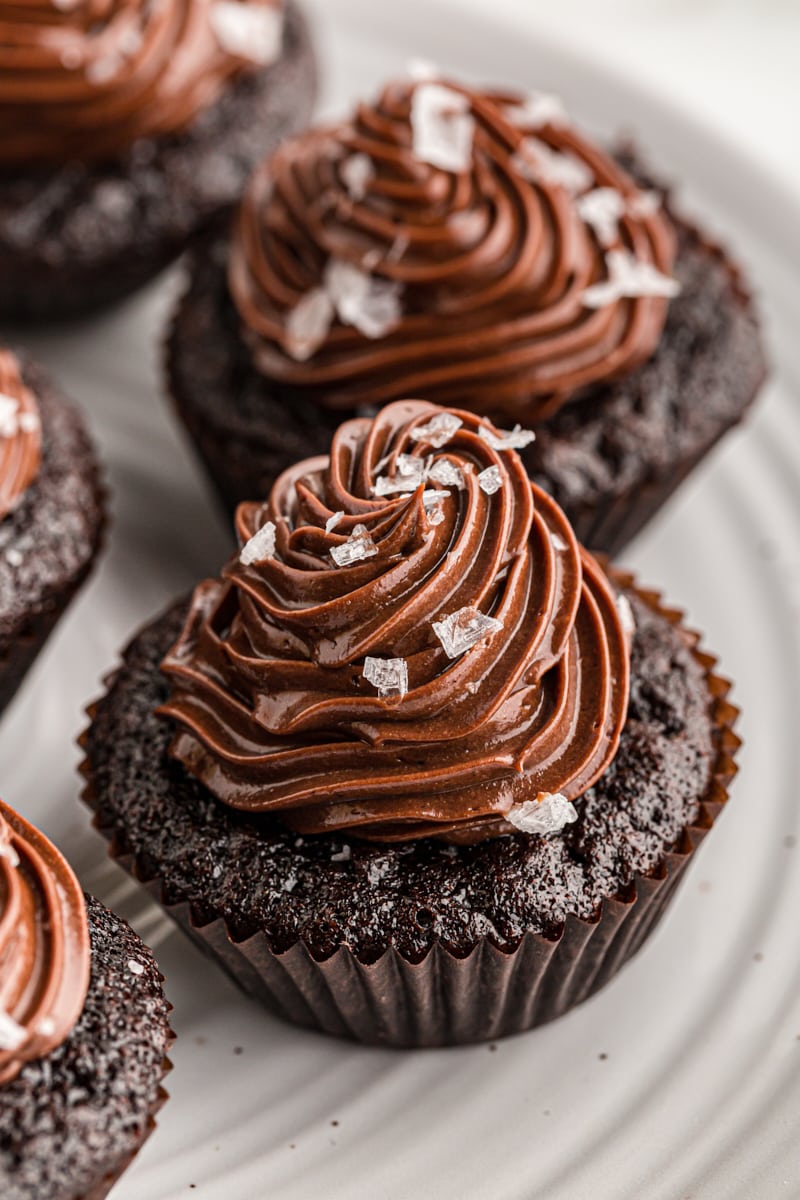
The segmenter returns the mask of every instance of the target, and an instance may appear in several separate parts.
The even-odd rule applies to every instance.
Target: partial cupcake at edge
[[[586,546],[614,554],[639,530],[722,435],[740,420],[762,383],[765,367],[757,320],[738,268],[725,252],[678,212],[635,149],[606,150],[579,132],[556,97],[473,90],[449,80],[394,82],[339,124],[314,129],[284,143],[255,173],[232,224],[194,254],[187,293],[177,313],[168,343],[169,386],[175,405],[227,507],[267,494],[276,477],[301,456],[325,452],[340,419],[410,396],[468,407],[505,425],[521,424],[537,434],[523,455],[530,476],[556,498]]]
[[[150,951],[126,923],[82,891],[70,867],[51,842],[0,801],[0,1192],[5,1200],[103,1200],[154,1128],[156,1114],[167,1097],[161,1083],[170,1066],[167,1054],[173,1039],[161,976]]]
[[[470,412],[410,400],[341,424],[328,455],[301,462],[281,475],[268,498],[240,505],[235,519],[240,548],[222,570],[136,634],[92,714],[84,745],[85,797],[114,857],[154,894],[183,929],[247,991],[293,1022],[368,1042],[415,1046],[470,1042],[516,1033],[559,1016],[606,984],[651,932],[696,848],[726,801],[737,741],[727,685],[679,614],[620,570],[606,568],[580,546],[564,513],[525,473],[526,430],[502,430]]]
[[[0,348],[0,714],[8,704],[66,608],[89,575],[99,555],[106,524],[106,495],[98,459],[83,417],[49,377],[32,361]]]
[[[302,127],[309,118],[316,88],[316,66],[305,21],[294,0],[114,0],[108,2],[32,0],[24,5],[0,2],[0,319],[21,321],[71,317],[99,308],[138,287],[171,261],[191,236],[238,200],[252,168],[288,134]]]

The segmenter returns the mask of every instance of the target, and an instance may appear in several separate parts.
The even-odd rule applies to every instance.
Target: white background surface
[[[160,396],[159,341],[176,280],[165,281],[89,328],[27,339],[90,414],[111,474],[116,511],[113,542],[98,576],[68,615],[0,728],[0,791],[60,841],[90,888],[127,915],[156,949],[168,980],[179,1038],[160,1128],[114,1195],[116,1200],[351,1200],[702,1200],[768,1200],[800,1196],[800,960],[796,922],[800,906],[800,777],[796,749],[800,693],[800,370],[796,326],[800,303],[800,223],[793,188],[800,188],[793,53],[800,42],[800,5],[772,0],[748,6],[687,0],[551,0],[546,4],[480,0],[308,0],[322,24],[320,45],[328,67],[326,101],[339,109],[417,54],[477,77],[555,88],[578,114],[606,132],[633,127],[670,174],[689,182],[688,201],[734,239],[759,284],[776,371],[755,419],[704,466],[625,559],[689,611],[736,681],[746,745],[734,802],[702,851],[669,917],[645,952],[603,993],[553,1026],[489,1049],[399,1055],[338,1043],[285,1026],[240,997],[121,876],[102,864],[104,852],[78,804],[72,741],[83,725],[80,711],[131,631],[175,594],[220,566],[230,535],[212,507]]]

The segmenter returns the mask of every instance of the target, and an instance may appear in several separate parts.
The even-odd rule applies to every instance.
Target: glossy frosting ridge
[[[277,55],[281,43],[282,5],[276,0],[0,0],[0,165],[21,164],[115,156],[138,139],[171,133],[186,127],[197,114],[216,100],[228,80],[242,71],[267,64]]]
[[[23,381],[19,363],[11,352],[0,350],[0,520],[8,514],[37,476],[41,463],[41,424],[36,397]]]
[[[83,894],[73,872],[56,848],[38,831],[0,801],[0,1086],[14,1078],[27,1062],[44,1057],[65,1041],[82,1012],[88,988],[90,969],[90,942]]]
[[[302,462],[279,477],[267,501],[240,505],[236,521],[242,549],[216,578],[196,588],[182,634],[163,663],[172,691],[161,712],[177,725],[171,753],[225,804],[255,813],[273,812],[300,834],[344,831],[383,841],[433,836],[467,842],[514,831],[519,806],[554,796],[562,803],[579,798],[612,760],[627,711],[629,644],[614,590],[598,564],[578,545],[561,509],[529,480],[511,439],[473,414],[406,400],[340,426],[327,456]]]
[[[623,168],[575,129],[553,98],[472,91],[453,83],[405,82],[388,85],[375,104],[360,104],[351,120],[288,140],[256,172],[239,211],[229,263],[229,288],[256,366],[271,380],[313,392],[319,402],[345,410],[419,394],[440,403],[468,400],[476,411],[531,422],[548,415],[584,386],[629,372],[650,357],[661,335],[669,298],[678,287],[669,277],[675,254],[675,233],[655,194],[642,192]],[[308,336],[296,338],[297,319]],[[342,263],[354,277],[342,279]]]

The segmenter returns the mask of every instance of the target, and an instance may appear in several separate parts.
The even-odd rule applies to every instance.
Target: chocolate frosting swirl
[[[433,419],[437,429],[443,410],[410,400],[389,405],[374,420],[354,419],[339,427],[329,458],[313,458],[282,474],[265,503],[245,503],[237,511],[238,533],[246,548],[224,568],[221,580],[207,580],[196,589],[182,635],[163,663],[173,691],[160,711],[178,724],[171,753],[224,803],[251,812],[275,812],[298,833],[348,832],[383,841],[433,836],[467,842],[514,831],[506,816],[513,806],[553,792],[574,800],[600,775],[614,756],[627,707],[629,649],[610,583],[596,562],[578,545],[561,509],[527,478],[518,454],[492,446],[493,427],[468,413],[450,411],[452,436],[423,428]],[[492,618],[489,631],[451,658],[435,627],[463,610]],[[374,659],[405,664],[406,694],[382,694],[368,666]],[[404,468],[428,477],[407,487],[396,474]],[[355,560],[342,567],[335,562],[355,550]]]
[[[520,95],[475,92],[448,83],[449,94],[462,102],[475,125],[464,170],[447,170],[422,160],[415,148],[422,104],[415,110],[415,92],[428,84],[399,83],[388,86],[375,105],[360,105],[351,121],[288,140],[257,171],[241,205],[229,263],[229,288],[257,367],[269,377],[299,389],[312,389],[319,402],[344,410],[420,394],[444,404],[467,396],[475,410],[530,422],[548,415],[584,386],[628,372],[651,356],[663,329],[675,249],[671,225],[651,194],[643,196],[630,176],[608,155],[560,120],[537,124]],[[378,335],[336,318],[314,353],[292,351],[291,314],[323,285],[330,261],[354,264],[397,293],[402,314]],[[615,297],[595,308],[586,303],[586,290],[609,280],[618,254],[661,278],[654,294]],[[584,206],[586,195],[618,203],[619,218],[599,225]]]
[[[269,26],[282,17],[276,0],[0,0],[0,164],[22,164],[115,156],[137,139],[179,131],[218,97],[228,79],[245,69],[267,62],[276,36]]]
[[[38,474],[41,463],[41,425],[36,398],[23,382],[18,361],[12,353],[0,350],[0,520],[9,513]]]
[[[14,1078],[27,1062],[46,1056],[67,1038],[83,1009],[90,976],[90,942],[83,894],[73,872],[56,848],[38,831],[0,801],[0,1086]]]

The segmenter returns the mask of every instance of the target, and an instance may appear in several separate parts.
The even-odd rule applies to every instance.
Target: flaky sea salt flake
[[[594,177],[592,171],[585,163],[570,152],[555,150],[539,139],[531,137],[523,140],[512,158],[512,164],[522,176],[532,182],[560,186],[572,194],[578,194],[591,186]]]
[[[424,82],[415,88],[411,104],[412,148],[416,158],[442,170],[453,172],[467,171],[471,161],[474,127],[474,122],[466,96],[438,83]]]
[[[503,623],[495,618],[488,616],[472,606],[467,606],[445,617],[440,621],[432,623],[432,628],[448,657],[453,659],[472,648],[489,635],[502,629]]]
[[[445,490],[431,489],[426,489],[423,493],[422,499],[429,524],[435,526],[441,524],[445,518],[445,514],[442,505],[442,501],[450,498],[450,492]]]
[[[0,1050],[13,1052],[23,1044],[26,1038],[26,1030],[10,1015],[0,1008]]]
[[[402,658],[383,659],[367,656],[364,661],[363,672],[363,678],[375,687],[380,698],[397,697],[403,697],[408,692],[408,669],[406,660]]]
[[[653,297],[672,298],[680,292],[680,284],[675,280],[661,273],[652,263],[639,261],[627,249],[610,250],[606,255],[608,278],[584,290],[582,297],[584,305],[589,308],[599,309],[622,298]]]
[[[525,430],[518,424],[510,431],[497,430],[482,426],[478,427],[479,436],[493,449],[498,451],[511,450],[518,450],[524,448],[535,440],[535,433],[530,430]]]
[[[14,846],[9,841],[0,841],[0,859],[5,859],[13,869],[18,867],[20,861],[19,856]]]
[[[626,200],[618,190],[609,187],[595,188],[579,197],[576,203],[577,212],[583,221],[591,227],[602,247],[609,247],[617,240],[619,233],[619,221],[626,211]]]
[[[264,560],[273,556],[275,551],[275,541],[276,527],[273,522],[268,521],[242,546],[239,557],[240,561],[243,565],[250,565]]]
[[[339,510],[332,515],[326,522],[325,531],[327,533],[333,532],[339,524],[345,515],[344,510]]]
[[[438,450],[451,441],[458,429],[462,427],[463,421],[453,413],[442,412],[434,415],[426,424],[417,426],[411,430],[410,436],[412,441],[424,441]]]
[[[341,322],[354,327],[370,339],[381,338],[397,326],[401,318],[401,285],[395,281],[379,278],[350,263],[335,258],[329,260],[325,270],[324,284],[326,292]]]
[[[460,490],[465,487],[464,472],[448,458],[437,458],[429,468],[427,474],[428,481],[436,483],[444,487],[455,487]]]
[[[297,361],[307,361],[326,339],[335,314],[333,302],[324,288],[314,288],[306,294],[290,312],[286,322],[285,344],[288,354]]]
[[[503,484],[503,478],[499,469],[496,465],[492,465],[479,473],[477,477],[479,485],[482,491],[488,495],[492,495],[502,488]]]
[[[386,496],[399,493],[410,493],[414,491],[425,482],[427,475],[427,467],[424,459],[415,455],[405,454],[397,455],[394,474],[390,476],[379,476],[376,480],[372,490],[376,496]]]
[[[280,8],[243,2],[239,0],[214,0],[210,7],[209,18],[212,30],[222,49],[235,56],[262,66],[268,65],[277,59],[281,51],[283,39],[283,13]]]
[[[358,202],[364,198],[368,184],[375,174],[375,169],[371,159],[365,153],[356,153],[345,160],[340,169],[340,173],[351,199]]]
[[[526,129],[538,129],[545,125],[560,126],[568,123],[568,116],[562,101],[557,95],[538,91],[531,91],[520,104],[506,105],[505,115],[513,125]]]
[[[37,1024],[36,1031],[38,1035],[45,1038],[49,1038],[55,1033],[56,1027],[55,1021],[51,1018],[45,1017]]]
[[[566,825],[577,820],[578,814],[573,804],[561,793],[539,793],[538,798],[513,806],[506,815],[506,819],[521,832],[543,836],[558,832]]]
[[[632,608],[627,596],[623,594],[619,594],[616,599],[616,606],[622,628],[628,638],[632,638],[636,630],[636,624]]]
[[[349,566],[356,562],[368,559],[378,554],[378,548],[370,536],[365,525],[357,524],[346,542],[331,548],[330,553],[337,565],[341,567]]]

